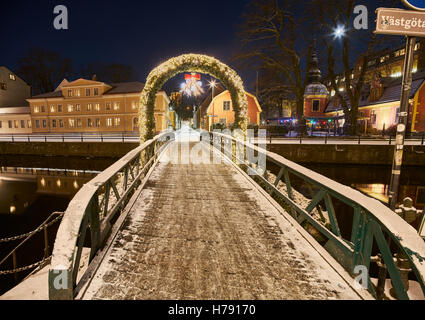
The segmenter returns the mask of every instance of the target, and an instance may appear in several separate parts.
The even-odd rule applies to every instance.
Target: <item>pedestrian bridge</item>
[[[58,230],[49,271],[49,299],[320,299],[424,299],[425,244],[414,229],[381,203],[257,146],[234,137],[218,133],[204,133],[201,143],[199,133],[187,128],[178,132],[163,133],[133,150],[82,188],[70,203]],[[268,164],[266,172],[261,164]]]

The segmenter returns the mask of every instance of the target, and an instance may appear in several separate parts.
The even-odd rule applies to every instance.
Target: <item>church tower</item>
[[[307,118],[316,118],[325,117],[324,112],[328,102],[329,93],[325,85],[321,84],[321,72],[319,68],[319,62],[317,52],[313,49],[310,63],[308,75],[308,84],[305,89],[304,98],[304,116]]]

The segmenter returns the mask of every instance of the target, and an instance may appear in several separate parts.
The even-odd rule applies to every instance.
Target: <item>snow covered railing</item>
[[[359,192],[286,159],[281,156],[234,137],[215,132],[210,134],[210,143],[251,174],[254,180],[258,183],[292,215],[353,277],[359,277],[364,269],[368,280],[356,282],[366,288],[379,300],[390,294],[385,289],[385,283],[392,284],[393,289],[390,291],[394,298],[401,299],[418,298],[416,292],[414,297],[409,290],[409,284],[414,285],[422,294],[420,298],[425,298],[425,243],[414,228],[382,203]],[[252,154],[262,154],[266,159],[267,165],[272,167],[277,174],[273,180],[267,170],[261,171],[258,165],[246,160],[247,149]],[[296,188],[305,193],[309,190],[309,197],[303,197],[304,201],[299,201],[299,195],[303,192],[297,192]],[[252,175],[255,170],[259,175]]]
[[[123,210],[134,192],[157,161],[159,155],[169,142],[174,139],[174,132],[164,132],[131,151],[126,155],[82,187],[69,204],[58,230],[53,251],[49,273],[49,300],[72,300],[75,295],[74,290],[77,285],[76,281],[80,265],[81,254],[84,246],[90,247],[90,262],[104,245],[109,235],[112,225],[118,219],[117,214]]]

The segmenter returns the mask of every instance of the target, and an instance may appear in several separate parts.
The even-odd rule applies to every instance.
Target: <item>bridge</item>
[[[133,150],[81,188],[67,208],[57,234],[48,272],[49,299],[58,299],[322,299],[424,299],[425,285],[425,245],[417,231],[384,205],[360,193],[242,139],[218,133],[199,133],[187,128],[177,132],[162,133]]]

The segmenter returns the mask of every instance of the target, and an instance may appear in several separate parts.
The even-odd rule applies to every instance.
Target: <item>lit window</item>
[[[106,122],[107,127],[111,127],[113,124],[112,118],[108,118],[107,117]]]
[[[40,128],[40,120],[35,120],[35,124],[36,128]],[[9,124],[10,126],[10,123]]]
[[[81,110],[80,105],[81,104],[76,104],[76,111],[80,111]]]
[[[55,111],[55,106],[53,105],[51,106],[50,107],[50,112],[54,113]]]
[[[116,118],[114,119],[115,125],[115,126],[119,126],[120,124],[120,118]]]
[[[80,90],[78,89],[76,90],[75,91],[75,95],[78,97],[80,97]]]
[[[134,100],[132,103],[132,108],[133,110],[136,109],[137,104],[136,103]]]
[[[114,105],[114,110],[119,110],[120,106],[120,103],[119,102],[115,102]]]
[[[98,88],[94,88],[94,95],[97,96],[98,94]]]
[[[98,127],[100,127],[100,119],[98,118],[96,118],[95,122],[95,126]]]
[[[88,104],[87,105],[87,111],[92,111],[92,104],[90,103]]]
[[[106,110],[110,110],[111,108],[111,104],[112,103],[108,102],[106,104]]]
[[[98,103],[95,104],[95,109],[96,111],[100,111],[100,104]]]
[[[46,120],[42,120],[42,124],[43,128],[46,128],[47,126],[47,121]]]
[[[90,96],[91,95],[91,91],[90,88],[87,88],[86,91],[86,96]]]
[[[39,113],[39,107],[38,106],[34,106],[34,113]]]
[[[74,126],[75,128],[75,120],[73,119],[69,119],[69,127],[73,128]]]
[[[92,119],[88,118],[87,121],[88,128],[89,127],[93,127],[93,123]]]
[[[62,119],[59,119],[59,127],[62,128],[64,127],[64,124]]]
[[[223,101],[223,111],[230,111],[230,107],[231,101]]]
[[[32,128],[32,125],[31,120],[27,120],[27,126],[28,128]]]
[[[72,97],[73,95],[73,94],[72,90],[68,90],[68,97]]]
[[[14,120],[14,127],[17,128],[19,127],[19,123],[18,120]]]
[[[80,127],[78,128],[82,127],[82,121],[79,117],[77,120],[77,127]]]
[[[68,112],[73,112],[74,110],[74,106],[70,104],[68,106]]]
[[[15,75],[11,74],[9,75],[9,79],[15,81],[16,79]]]

